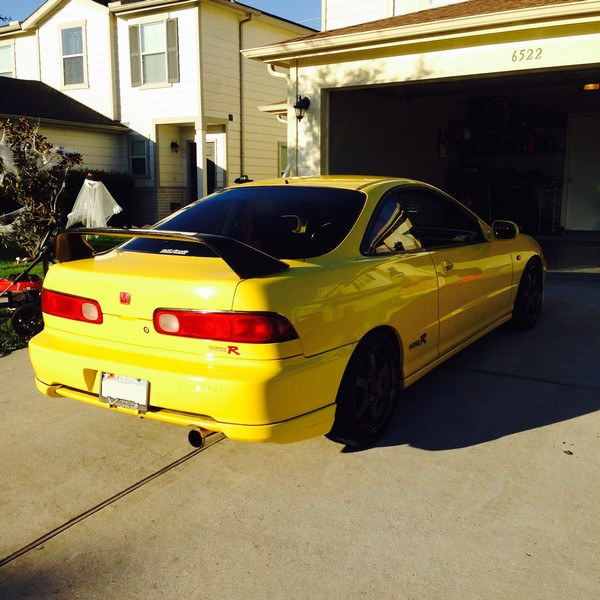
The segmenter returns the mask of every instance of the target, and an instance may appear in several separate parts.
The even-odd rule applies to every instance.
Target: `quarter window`
[[[132,87],[179,82],[178,36],[177,19],[167,19],[129,27],[131,79]]]
[[[393,193],[388,193],[383,197],[367,230],[363,247],[363,252],[370,255],[391,253],[419,249],[421,245],[415,234],[408,212],[399,202]]]
[[[80,26],[75,27],[69,27],[61,29],[61,46],[62,58],[63,84],[67,86],[84,84],[85,80],[84,29]]]

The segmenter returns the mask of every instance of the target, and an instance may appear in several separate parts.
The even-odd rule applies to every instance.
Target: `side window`
[[[367,255],[391,253],[418,249],[422,246],[415,236],[408,212],[398,201],[393,192],[389,192],[382,198],[368,227],[362,247],[362,252]]]
[[[60,33],[63,82],[63,86],[69,86],[84,85],[86,82],[85,37],[85,30],[83,26],[68,26],[60,29]]]
[[[131,173],[134,177],[141,178],[149,177],[148,160],[148,145],[146,139],[132,139],[130,142],[130,169]]]
[[[0,46],[0,76],[14,77],[13,64],[13,48],[12,44],[10,45],[6,45]]]
[[[429,190],[407,189],[398,193],[398,197],[409,213],[410,219],[417,229],[421,240],[426,248],[432,248],[444,246],[452,246],[479,242],[484,240],[480,224],[474,216],[461,207],[459,203],[441,194]]]
[[[131,86],[136,87],[147,85],[155,85],[178,82],[179,78],[178,35],[177,19],[168,19],[135,25],[129,28],[131,78]]]

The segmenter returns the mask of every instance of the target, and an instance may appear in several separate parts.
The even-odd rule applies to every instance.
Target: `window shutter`
[[[130,57],[131,79],[131,83],[132,87],[138,87],[142,85],[141,74],[141,62],[139,26],[129,26],[129,43]]]
[[[168,19],[166,22],[167,44],[167,59],[168,81],[170,83],[175,83],[180,81],[179,64],[178,39],[178,34],[177,19]]]

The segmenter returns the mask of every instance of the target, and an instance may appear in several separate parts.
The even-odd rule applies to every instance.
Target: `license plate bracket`
[[[100,401],[108,403],[111,406],[121,407],[144,413],[148,410],[150,383],[145,380],[113,373],[106,372],[102,372],[100,387]]]

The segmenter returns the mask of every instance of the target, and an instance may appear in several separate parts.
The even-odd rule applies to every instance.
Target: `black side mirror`
[[[511,221],[503,220],[497,220],[492,223],[492,227],[493,233],[495,238],[500,239],[514,239],[519,233],[519,229],[516,223]]]

